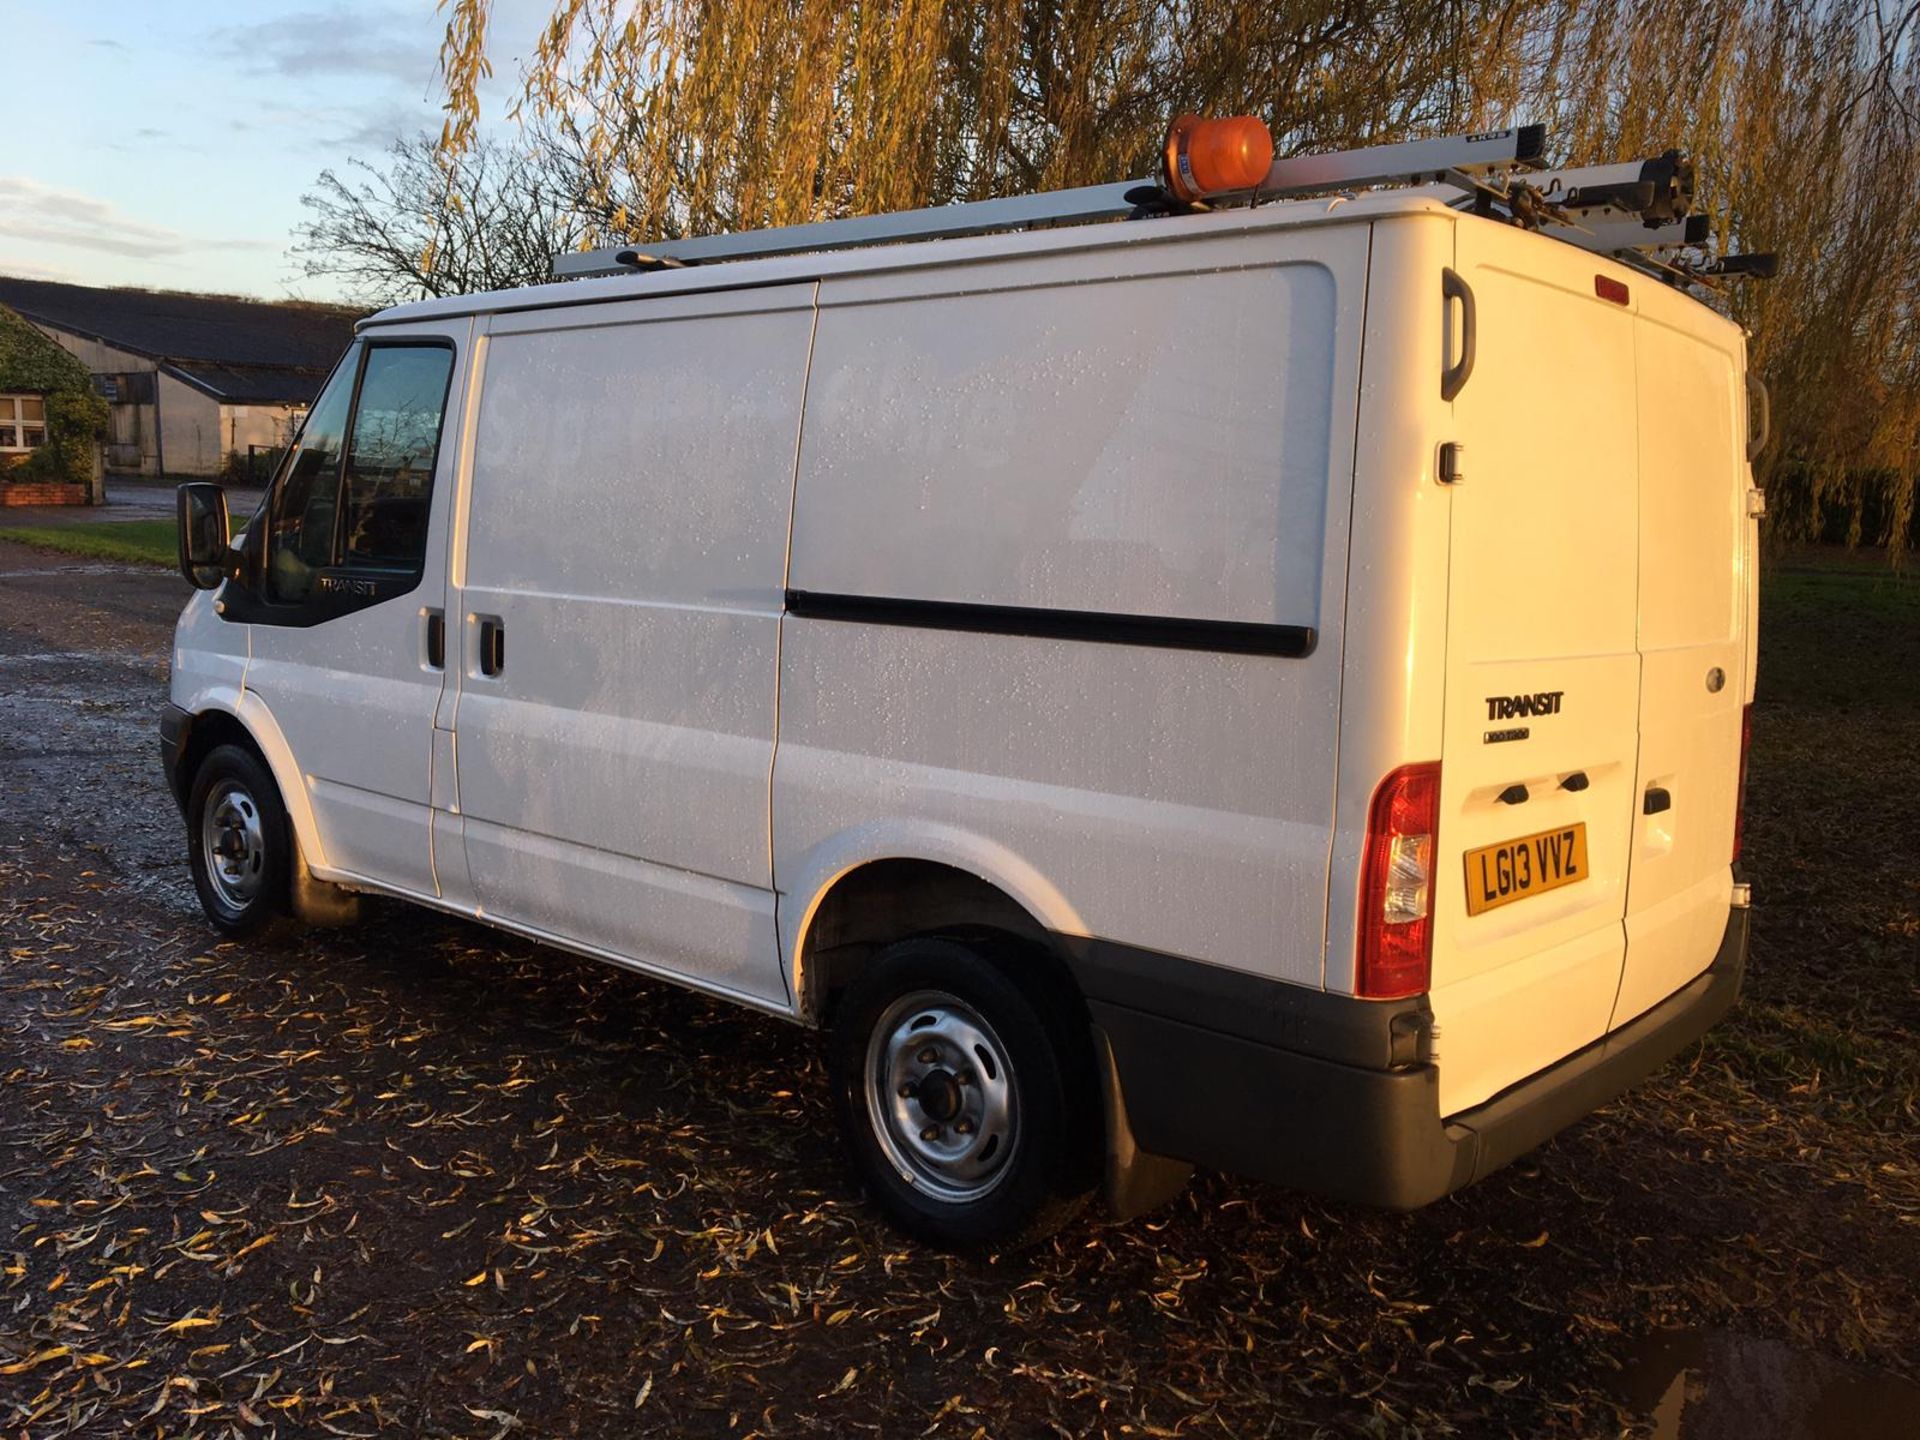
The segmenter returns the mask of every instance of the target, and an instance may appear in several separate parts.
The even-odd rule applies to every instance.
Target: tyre
[[[1097,1176],[1102,1137],[1087,1022],[1076,995],[1053,983],[1033,954],[997,938],[913,938],[886,947],[858,972],[836,1007],[829,1044],[829,1068],[836,1110],[855,1170],[888,1218],[908,1234],[941,1247],[966,1250],[1018,1248],[1050,1235],[1082,1206]]]
[[[279,792],[263,761],[249,749],[229,744],[212,749],[194,774],[187,811],[190,863],[199,901],[210,922],[226,936],[237,937],[257,934],[287,914],[292,851],[291,832]]]

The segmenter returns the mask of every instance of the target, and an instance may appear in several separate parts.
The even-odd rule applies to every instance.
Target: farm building
[[[0,304],[17,313],[79,361],[110,408],[104,459],[108,474],[214,476],[229,458],[285,444],[333,364],[348,344],[358,312],[337,306],[263,302],[225,296],[82,286],[0,276]]]

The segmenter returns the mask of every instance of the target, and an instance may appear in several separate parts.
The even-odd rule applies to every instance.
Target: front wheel
[[[889,1218],[903,1230],[933,1244],[965,1249],[1012,1247],[1038,1240],[1062,1225],[1087,1198],[1098,1154],[1100,1118],[1092,1097],[1085,1017],[1037,973],[1035,957],[993,940],[923,937],[888,946],[859,972],[836,1008],[830,1054],[833,1091],[841,1126],[857,1171]]]
[[[258,932],[287,914],[292,842],[286,813],[271,775],[259,757],[238,745],[222,745],[209,752],[194,775],[187,812],[191,868],[198,898],[210,922],[224,934],[235,938]]]

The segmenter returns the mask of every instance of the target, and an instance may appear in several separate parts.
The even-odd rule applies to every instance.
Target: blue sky
[[[12,142],[0,152],[0,273],[77,282],[215,291],[269,297],[338,298],[329,282],[306,280],[288,252],[302,194],[324,168],[342,169],[349,157],[376,158],[398,134],[440,128],[437,51],[443,23],[432,0],[258,0],[212,4],[173,0],[9,0],[4,7],[10,65],[0,93],[0,129]],[[531,46],[551,0],[496,0],[490,47],[495,73],[487,98],[490,122],[501,128],[522,56]]]

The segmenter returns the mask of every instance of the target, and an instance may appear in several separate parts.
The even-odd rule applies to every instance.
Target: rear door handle
[[[504,668],[504,623],[496,617],[480,617],[478,637],[478,664],[481,675],[489,677],[498,677]]]
[[[1643,814],[1650,815],[1665,812],[1671,808],[1671,796],[1668,790],[1659,786],[1649,786],[1645,792],[1643,803]]]
[[[1472,373],[1476,357],[1477,321],[1474,293],[1468,283],[1456,272],[1448,268],[1442,271],[1443,303],[1450,308],[1453,302],[1458,302],[1461,320],[1458,338],[1459,350],[1458,359],[1444,366],[1441,381],[1441,398],[1447,402],[1453,401],[1464,387]]]
[[[425,613],[424,647],[426,667],[437,670],[443,670],[445,665],[445,625],[444,612],[439,609],[428,609]]]

